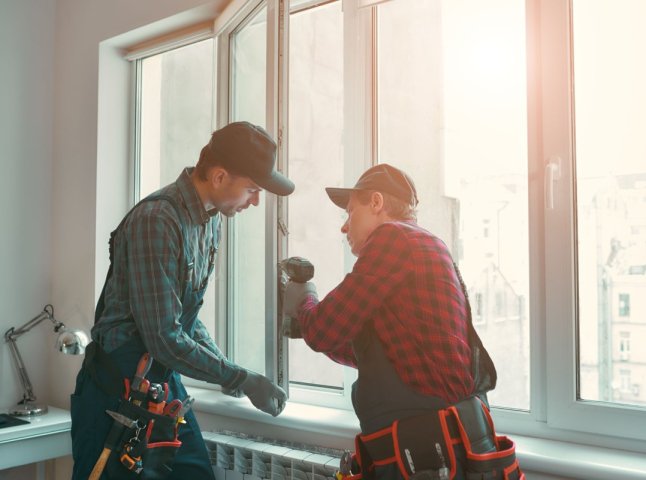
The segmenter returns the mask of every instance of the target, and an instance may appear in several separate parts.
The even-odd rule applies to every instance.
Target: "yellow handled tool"
[[[116,446],[125,428],[133,428],[137,425],[137,421],[129,418],[119,413],[106,410],[107,413],[114,418],[115,422],[114,422],[106,440],[104,448],[97,461],[90,475],[88,480],[99,480],[109,457],[112,451]]]

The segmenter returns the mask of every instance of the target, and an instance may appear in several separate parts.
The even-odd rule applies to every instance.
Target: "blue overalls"
[[[88,353],[76,380],[76,388],[71,397],[72,434],[74,467],[72,480],[86,480],[100,455],[113,422],[106,410],[117,411],[124,390],[123,378],[132,379],[140,358],[146,350],[140,338],[135,337],[107,355],[94,341],[88,349]],[[186,424],[180,424],[179,439],[182,443],[175,456],[171,473],[165,478],[176,480],[184,479],[215,480],[207,449],[194,413],[190,411],[184,416]],[[182,301],[182,314],[179,320],[185,331],[192,335],[197,317],[206,288],[206,282],[194,290],[188,282],[184,282]],[[178,373],[155,361],[146,377],[152,383],[168,383],[169,391],[167,402],[177,398],[182,401],[188,396]],[[101,479],[146,479],[146,469],[139,475],[121,466],[118,451],[110,456]],[[141,201],[165,199],[178,211],[178,206],[174,198],[164,195],[153,195]],[[102,312],[104,292],[97,306],[96,319],[100,318]],[[214,255],[212,250],[209,268],[209,275],[213,268]],[[183,228],[184,245],[188,245],[186,228]],[[184,248],[185,261],[188,265],[187,252]],[[123,220],[118,229],[123,225]]]

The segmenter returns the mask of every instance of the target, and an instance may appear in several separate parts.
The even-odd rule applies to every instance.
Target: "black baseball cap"
[[[412,179],[404,172],[386,163],[382,163],[367,170],[362,174],[353,188],[337,188],[327,187],[326,191],[330,199],[338,206],[343,209],[346,209],[351,193],[358,190],[375,191],[389,194],[411,206],[415,207],[418,203],[417,193]]]
[[[284,196],[291,194],[295,187],[293,182],[275,169],[277,145],[271,137],[262,127],[254,125],[246,121],[232,122],[213,133],[210,142],[202,149],[202,155],[207,155],[213,159],[213,163],[220,165],[233,174],[248,177],[262,188],[277,195]]]

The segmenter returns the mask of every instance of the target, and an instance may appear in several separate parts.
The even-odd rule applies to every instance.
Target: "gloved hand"
[[[280,387],[276,385],[266,377],[255,372],[247,370],[247,377],[240,385],[238,389],[242,391],[250,400],[256,408],[275,417],[281,413],[285,406],[287,398],[286,392]]]
[[[282,330],[281,332],[283,336],[293,339],[303,338],[301,329],[299,323],[297,319],[285,316],[282,320]]]
[[[283,312],[286,317],[296,318],[298,315],[298,309],[308,296],[312,296],[318,299],[316,288],[313,282],[297,283],[299,282],[288,281],[285,286],[283,301]]]

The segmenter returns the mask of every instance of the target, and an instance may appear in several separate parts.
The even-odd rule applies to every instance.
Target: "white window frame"
[[[636,449],[630,439],[646,439],[646,434],[641,427],[646,416],[643,409],[578,400],[576,308],[576,267],[573,162],[574,155],[571,45],[571,0],[526,0],[529,80],[528,112],[530,178],[542,180],[530,184],[530,218],[543,220],[530,225],[531,318],[530,333],[532,348],[530,366],[530,412],[493,408],[498,428],[511,433],[535,435]],[[350,0],[343,0],[345,39],[353,38],[357,43],[345,44],[344,67],[348,73],[345,83],[346,97],[344,115],[349,138],[354,140],[346,144],[345,158],[360,159],[348,174],[355,176],[374,163],[376,154],[375,67],[375,8],[362,8]],[[299,395],[293,387],[292,400],[317,403],[306,394]],[[279,124],[284,137],[286,117]],[[310,397],[320,397],[322,393],[313,391]],[[286,8],[284,0],[272,1]],[[282,27],[287,37],[288,23]],[[281,44],[286,59],[286,43]],[[287,158],[284,149],[280,160]],[[268,203],[267,210],[276,208]],[[267,319],[275,327],[273,318]],[[615,437],[611,443],[607,436]]]
[[[646,412],[640,408],[580,400],[578,390],[577,319],[577,275],[574,160],[575,156],[572,45],[572,4],[570,0],[555,0],[547,1],[529,0],[528,11],[535,14],[534,21],[540,21],[540,68],[534,81],[543,101],[534,105],[542,110],[543,119],[532,118],[530,132],[535,131],[537,139],[531,143],[530,149],[533,163],[541,168],[545,175],[544,246],[545,271],[544,275],[546,351],[545,368],[546,386],[547,425],[552,428],[642,440],[646,439],[646,432],[643,428]],[[536,24],[530,23],[530,32],[538,34]],[[538,393],[532,384],[532,399]]]
[[[191,44],[211,38],[214,40],[214,54],[217,61],[217,44],[214,35],[213,22],[205,21],[131,46],[125,49],[124,59],[130,62],[130,69],[132,97],[130,116],[132,120],[133,133],[130,145],[130,153],[132,160],[131,176],[128,189],[130,193],[129,203],[132,207],[141,199],[140,188],[140,163],[141,113],[139,107],[141,99],[141,83],[142,61],[148,57],[160,54],[184,47]],[[216,318],[223,318],[226,314],[226,285],[220,285],[226,282],[216,282],[220,287],[215,289],[216,301]],[[215,270],[227,272],[226,260],[227,256],[227,243],[222,241],[216,261]],[[204,381],[182,376],[185,385],[214,390],[221,388]],[[216,338],[227,338],[227,329],[226,322],[216,322],[215,327]],[[217,344],[226,356],[228,344]],[[222,224],[222,235],[226,235],[227,225],[225,220]],[[214,60],[214,79],[217,80],[217,64]],[[215,129],[216,110],[211,115],[214,123],[211,128]],[[215,101],[214,110],[219,100],[214,95]]]
[[[575,156],[572,45],[572,0],[526,0],[528,60],[528,139],[530,188],[529,217],[540,221],[530,223],[530,342],[532,347],[530,365],[530,412],[493,408],[493,416],[500,431],[645,452],[646,446],[636,444],[635,440],[646,440],[646,410],[635,407],[578,399],[577,307],[577,287],[574,161]],[[356,176],[375,161],[376,115],[374,97],[375,7],[360,8],[351,0],[343,0],[344,36],[358,41],[345,45],[346,97],[344,112],[347,132],[346,157],[358,159],[348,176]],[[279,141],[278,167],[284,172],[286,166],[287,74],[286,68],[289,14],[284,13],[289,4],[288,0],[267,0],[270,6],[268,10],[267,128]],[[286,203],[268,197],[265,203],[268,245],[266,250],[267,292],[267,338],[267,373],[287,387],[286,378],[279,373],[286,359],[279,363],[277,353],[285,341],[277,335],[276,313],[277,259],[284,256],[284,232],[277,226],[286,216]],[[261,4],[261,0],[234,0],[215,21],[217,114],[214,129],[227,123],[229,104],[228,78],[228,35],[233,31],[235,24]],[[217,282],[219,312],[216,329],[220,339],[227,336],[226,282]],[[293,388],[292,400],[313,401]],[[226,258],[226,242],[222,243],[221,258]]]

